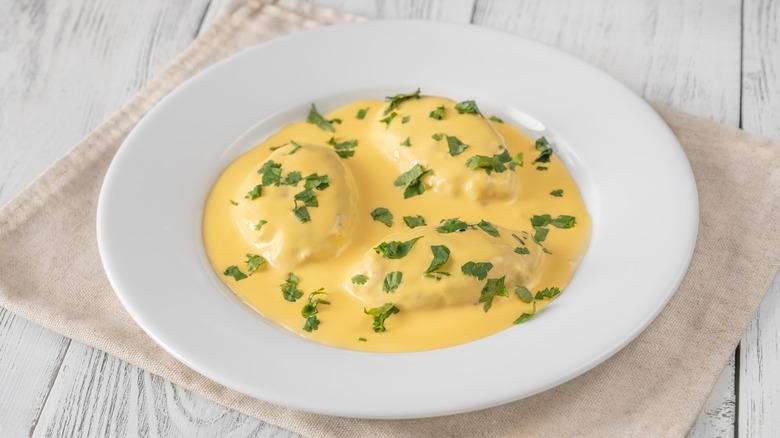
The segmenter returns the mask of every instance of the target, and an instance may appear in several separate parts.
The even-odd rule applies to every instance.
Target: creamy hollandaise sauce
[[[381,100],[359,100],[322,116],[313,104],[306,119],[286,126],[229,165],[216,182],[205,205],[203,224],[204,245],[211,264],[236,295],[266,318],[310,340],[335,347],[374,352],[408,352],[441,348],[470,342],[529,321],[561,293],[573,275],[589,243],[591,223],[577,187],[546,138],[532,139],[499,118],[482,113],[474,101],[456,102],[447,98],[420,95],[419,90]]]

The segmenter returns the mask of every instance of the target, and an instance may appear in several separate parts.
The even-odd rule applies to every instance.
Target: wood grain
[[[769,290],[741,342],[739,376],[739,436],[749,438],[777,436],[780,430],[780,353],[780,275]],[[772,0],[745,0],[743,12],[743,41],[742,128],[748,131],[780,139],[780,3]]]
[[[603,0],[597,3],[566,0],[547,2],[502,0],[498,1],[477,0],[473,23],[505,30],[560,48],[590,62],[614,76],[643,97],[671,105],[719,122],[738,126],[740,110],[740,0],[709,1],[705,0],[651,0],[640,2],[626,2],[618,0]],[[734,436],[735,416],[735,372],[733,359],[722,373],[702,412],[689,433],[689,437]]]

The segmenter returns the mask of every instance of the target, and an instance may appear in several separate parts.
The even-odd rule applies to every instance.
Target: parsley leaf
[[[239,204],[235,201],[231,199],[229,200],[232,205],[234,206],[238,206]]]
[[[354,156],[355,152],[353,149],[358,146],[358,141],[354,139],[345,141],[339,143],[335,142],[335,137],[331,137],[326,144],[332,145],[334,148],[336,153],[342,158],[348,158]]]
[[[457,137],[451,136],[446,136],[447,141],[450,155],[455,156],[459,155],[465,151],[469,146],[461,142]]]
[[[324,175],[320,176],[316,173],[304,177],[304,187],[307,189],[312,189],[323,190],[329,186],[329,179],[328,175]]]
[[[226,269],[223,273],[224,276],[229,276],[234,277],[235,281],[239,281],[244,279],[247,278],[247,275],[240,271],[240,270],[236,265],[232,265],[227,268]]]
[[[500,236],[499,232],[492,223],[482,220],[477,224],[478,227],[488,234],[494,237],[498,237]]]
[[[449,273],[436,270],[443,266],[448,261],[450,254],[450,249],[443,245],[433,245],[431,248],[433,259],[423,275],[430,277],[438,279],[437,280],[441,279],[441,275],[449,276]]]
[[[369,108],[370,107],[365,107],[367,108],[360,109],[357,113],[356,118],[359,120],[363,120],[365,117]]]
[[[576,223],[576,218],[572,216],[566,215],[560,215],[549,223],[558,228],[566,229],[574,227]]]
[[[251,275],[261,266],[266,263],[266,260],[261,256],[254,254],[246,253],[247,259],[246,261],[248,274]]]
[[[265,162],[257,172],[262,175],[262,185],[267,186],[274,185],[279,186],[281,178],[281,164],[276,163],[272,160],[268,160],[270,161]]]
[[[315,315],[312,315],[306,319],[303,329],[308,332],[310,332],[313,330],[317,330],[319,326],[320,322],[319,318]]]
[[[413,146],[412,145],[410,141],[410,137],[407,137],[404,141],[399,144],[402,146],[409,147]]]
[[[530,250],[526,247],[516,247],[514,251],[515,253],[523,255],[527,255],[530,254]]]
[[[561,291],[558,287],[551,287],[538,291],[535,295],[535,300],[541,300],[545,298],[552,299],[559,295]]]
[[[407,100],[412,99],[420,99],[420,87],[415,92],[406,94],[397,94],[394,96],[390,96],[386,97],[386,101],[390,103],[384,112],[384,116],[390,113],[397,108],[399,104]]]
[[[436,133],[432,135],[432,137],[435,141],[439,141],[446,136],[442,133]]]
[[[310,221],[311,219],[310,215],[306,206],[297,207],[297,203],[293,210],[293,212],[296,217],[301,223],[305,223]]]
[[[258,184],[250,191],[248,193],[245,197],[251,200],[252,200],[256,199],[260,197],[262,193],[262,185]]]
[[[562,197],[563,195],[563,190],[561,189],[557,189],[550,192],[550,195],[557,197]]]
[[[368,279],[369,278],[365,275],[364,274],[360,274],[353,276],[351,279],[352,284],[357,284],[362,285],[366,283]]]
[[[293,149],[285,155],[291,155],[298,151],[302,146],[296,142],[294,141],[289,142],[293,145]]]
[[[374,317],[373,324],[373,331],[377,333],[387,331],[384,324],[387,318],[394,314],[399,313],[399,309],[391,303],[386,303],[381,306],[374,308],[368,309],[364,309],[364,314]]]
[[[536,304],[534,301],[533,306],[532,313],[528,314],[529,313],[524,313],[519,316],[513,323],[515,325],[521,324],[525,322],[526,322],[534,317],[536,313]]]
[[[302,178],[301,173],[298,171],[291,171],[286,175],[285,179],[280,183],[283,185],[295,186],[299,183]]]
[[[307,332],[318,329],[320,322],[317,316],[318,310],[318,305],[330,305],[330,302],[319,298],[313,298],[317,295],[326,294],[322,289],[309,294],[307,302],[303,307],[301,311],[301,314],[306,320],[304,328]]]
[[[543,242],[546,238],[547,235],[549,231],[549,229],[544,227],[538,227],[540,228],[536,228],[536,231],[533,237],[536,242]]]
[[[314,103],[312,103],[306,122],[309,123],[314,124],[320,128],[328,132],[335,132],[333,125],[333,123],[338,123],[342,122],[339,119],[327,120],[319,113]]]
[[[389,128],[390,124],[394,118],[398,116],[397,112],[394,111],[391,113],[386,117],[378,121],[381,123],[385,123],[387,125],[385,129]]]
[[[534,228],[547,226],[551,223],[552,219],[551,215],[547,214],[541,215],[533,215],[531,219],[531,224]]]
[[[306,189],[301,192],[294,195],[294,200],[297,201],[303,202],[305,206],[310,207],[318,207],[318,202],[313,190],[311,189]]]
[[[422,236],[403,242],[397,241],[383,242],[373,249],[379,254],[382,254],[383,257],[389,259],[400,259],[406,256],[416,243],[416,241],[422,238]]]
[[[500,173],[506,171],[505,163],[509,163],[514,161],[505,148],[500,154],[496,154],[492,156],[476,155],[471,157],[466,161],[466,165],[470,170],[483,169],[489,174],[495,171],[495,172]]]
[[[423,226],[426,225],[425,219],[420,215],[415,215],[417,216],[404,216],[403,219],[406,225],[410,228],[415,228],[419,226]]]
[[[383,283],[383,291],[387,293],[392,293],[397,289],[401,282],[403,278],[403,273],[399,271],[394,271],[388,273],[385,277]]]
[[[490,262],[476,262],[470,261],[461,266],[461,270],[464,275],[476,277],[480,281],[485,279],[490,271],[493,267],[493,264]]]
[[[540,171],[544,171],[548,170],[548,167],[544,166],[538,166],[537,165],[536,170]]]
[[[489,279],[483,288],[478,302],[483,303],[483,310],[486,312],[491,308],[493,300],[496,296],[508,296],[508,291],[504,285],[505,277]]]
[[[402,119],[401,123],[404,124],[408,123],[410,119],[410,116],[404,116]]]
[[[258,231],[260,231],[265,224],[269,222],[261,218],[255,226],[255,230]]]
[[[531,303],[534,299],[533,295],[530,292],[526,287],[520,286],[515,287],[515,291],[517,295],[520,299],[521,300],[526,303]]]
[[[422,180],[425,177],[434,173],[429,169],[427,170],[419,164],[415,164],[411,169],[398,177],[394,182],[394,186],[400,187],[404,187],[404,198],[406,199],[421,194],[425,192],[425,186]]]
[[[388,227],[392,227],[393,218],[393,214],[387,209],[383,207],[380,207],[373,210],[370,214],[373,220],[380,222],[384,224]]]
[[[482,115],[476,104],[474,100],[469,100],[457,103],[454,108],[458,111],[459,114],[474,114],[482,116]]]
[[[500,123],[504,123],[504,121],[498,117],[494,115],[493,115],[491,116],[490,116],[489,120],[494,121]]]
[[[429,117],[438,120],[443,120],[444,118],[445,112],[445,108],[442,104],[442,106],[439,106],[434,110],[429,113]]]
[[[294,273],[290,272],[285,282],[280,285],[283,296],[287,301],[294,302],[303,296],[303,294],[297,287],[299,279]]]
[[[546,163],[550,162],[550,158],[553,154],[553,150],[545,137],[540,137],[535,143],[535,147],[540,153],[539,157],[534,160],[534,163]]]
[[[470,225],[456,217],[457,218],[450,218],[443,221],[436,229],[440,233],[444,233],[461,232],[466,231],[467,228],[471,227]]]

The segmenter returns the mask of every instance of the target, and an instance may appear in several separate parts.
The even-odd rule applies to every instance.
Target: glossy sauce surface
[[[206,250],[213,267],[238,297],[269,319],[306,338],[332,346],[364,351],[393,352],[429,350],[470,342],[512,327],[519,316],[540,311],[552,301],[547,297],[524,302],[515,291],[519,285],[535,293],[549,287],[565,288],[590,243],[591,222],[574,182],[554,153],[547,162],[533,163],[541,154],[532,140],[512,126],[475,113],[458,113],[453,100],[429,96],[404,100],[391,109],[386,101],[360,100],[324,115],[325,120],[339,119],[331,132],[306,120],[288,125],[230,164],[216,182],[204,208],[203,233]],[[468,169],[467,160],[476,155],[494,157],[505,151],[513,158],[522,152],[525,164],[488,173],[484,168]],[[576,217],[576,225],[565,229],[546,223],[547,238],[536,244],[532,216],[546,214],[554,219],[562,215]],[[394,184],[401,175],[418,165],[432,172],[420,178],[425,191],[405,199],[405,186]],[[306,332],[301,312],[310,293],[321,289],[328,293],[314,296],[330,303],[317,305],[318,328]],[[247,253],[261,256],[268,261],[240,282],[222,273],[231,265],[247,273]],[[378,307],[390,302],[399,309],[385,320],[383,333],[373,331],[373,318],[363,310]],[[374,248],[391,241],[415,243],[402,258],[387,258]],[[488,281],[503,279],[507,296],[496,295],[486,312],[483,290]],[[297,287],[304,295],[294,303],[284,298],[281,287],[292,272],[299,280]],[[279,166],[280,184],[263,185],[260,170],[269,160]],[[490,262],[493,266],[483,279],[463,273],[462,266],[469,262]],[[442,233],[437,230],[443,220],[457,218],[471,225],[461,232]],[[426,274],[433,257],[434,247],[446,247],[450,254],[445,264]],[[380,206],[393,214],[392,227],[373,219],[371,213]],[[328,176],[327,186],[310,177],[310,193],[294,198],[306,189],[306,175]],[[410,228],[402,218],[422,216],[428,225]],[[308,222],[292,211],[308,199]],[[403,274],[393,290],[384,285],[389,273]],[[487,220],[496,230],[489,233],[476,224]],[[351,279],[358,274],[368,277],[364,284],[355,284]],[[444,106],[442,120],[431,117],[431,112]],[[340,157],[335,151],[354,151],[354,156]],[[290,172],[299,172],[302,179],[294,185],[296,174],[287,180]],[[263,186],[258,197],[249,194],[259,185]],[[560,189],[562,197],[550,194]]]

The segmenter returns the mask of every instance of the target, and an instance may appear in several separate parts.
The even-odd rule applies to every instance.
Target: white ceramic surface
[[[582,61],[547,46],[511,35],[473,26],[411,21],[378,21],[316,29],[281,38],[240,53],[200,73],[165,98],[136,127],[119,150],[105,178],[98,206],[97,235],[103,264],[118,297],[137,323],[168,352],[210,379],[251,396],[300,410],[351,417],[402,418],[449,414],[493,406],[526,397],[565,382],[604,361],[638,335],[664,307],[680,283],[692,255],[698,224],[698,199],[688,160],[670,130],[646,103],[614,79]],[[273,325],[238,301],[209,267],[201,240],[202,209],[210,187],[225,166],[283,124],[304,118],[312,101],[323,113],[359,97],[381,97],[419,88],[426,94],[446,95],[456,100],[475,99],[483,111],[552,139],[557,153],[576,179],[594,223],[592,243],[574,279],[558,300],[530,322],[481,340],[456,347],[419,353],[385,354],[355,352],[314,344]]]

